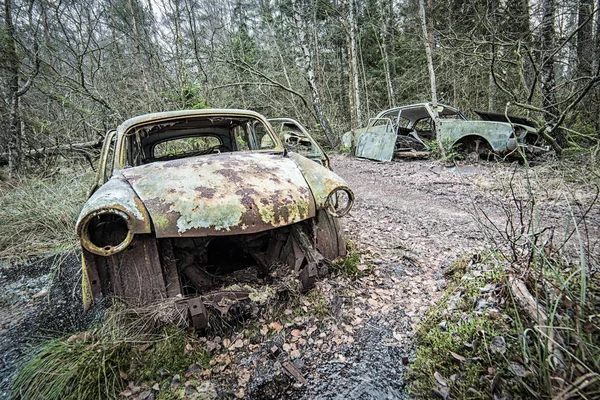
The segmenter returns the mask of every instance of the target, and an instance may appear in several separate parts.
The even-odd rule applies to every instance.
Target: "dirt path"
[[[429,306],[438,299],[445,285],[443,269],[462,254],[478,251],[486,246],[478,226],[472,215],[472,201],[485,201],[485,195],[478,192],[476,182],[487,167],[465,167],[461,170],[443,168],[435,163],[423,161],[380,163],[337,155],[332,161],[336,172],[346,179],[355,192],[357,200],[351,216],[344,222],[348,237],[361,247],[378,254],[373,261],[377,266],[373,274],[356,282],[353,291],[353,306],[345,311],[346,317],[354,323],[355,341],[328,360],[326,354],[309,366],[308,387],[302,398],[343,399],[402,399],[408,397],[403,376],[412,354],[412,339],[416,326]]]

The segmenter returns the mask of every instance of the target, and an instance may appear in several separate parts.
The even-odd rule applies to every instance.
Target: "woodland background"
[[[592,147],[598,144],[600,97],[600,25],[595,0],[475,0],[425,0],[427,38],[423,34],[417,0],[57,0],[4,0],[0,14],[0,163],[13,172],[25,169],[40,149],[77,142],[99,140],[105,132],[127,118],[144,113],[167,110],[209,107],[230,107],[254,109],[270,117],[289,116],[297,118],[333,148],[337,148],[342,132],[362,126],[381,109],[431,99],[424,43],[432,47],[439,102],[462,108],[470,117],[475,109],[524,115],[538,122],[540,131],[560,155],[562,148]]]

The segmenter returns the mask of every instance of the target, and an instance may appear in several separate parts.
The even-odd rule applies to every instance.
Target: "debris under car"
[[[329,262],[346,254],[346,246],[338,220],[352,208],[354,195],[344,180],[322,165],[287,149],[264,117],[252,111],[208,109],[149,114],[128,120],[106,135],[95,183],[78,219],[76,228],[82,247],[84,307],[88,308],[102,297],[115,297],[131,306],[144,306],[172,298],[195,328],[211,327],[211,319],[247,306],[255,292],[249,287],[262,284],[275,276],[290,275],[299,277],[302,292],[309,290],[326,269]]]

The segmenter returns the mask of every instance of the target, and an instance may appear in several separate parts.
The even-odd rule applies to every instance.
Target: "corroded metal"
[[[331,170],[330,160],[325,152],[315,139],[309,133],[304,126],[297,121],[291,118],[272,118],[267,120],[275,128],[284,147],[289,151],[297,152],[305,157],[322,165]]]
[[[183,298],[177,303],[187,309],[189,320],[197,327],[210,326],[209,309],[225,315],[231,309],[247,309],[248,291],[215,291],[227,281],[227,274],[246,277],[248,272],[261,279],[271,272],[271,267],[287,263],[301,279],[305,290],[313,285],[322,263],[345,254],[345,245],[337,219],[331,216],[337,212],[337,191],[346,191],[350,208],[355,197],[344,180],[323,166],[293,152],[287,154],[266,119],[257,113],[240,110],[194,110],[144,115],[127,121],[117,128],[114,149],[115,163],[108,166],[109,145],[105,146],[101,169],[107,173],[98,177],[93,193],[81,212],[76,226],[83,248],[83,282],[84,304],[87,310],[99,297],[115,296],[135,306],[152,304],[166,298]],[[212,123],[228,132],[224,119],[235,128],[250,121],[263,123],[274,143],[274,149],[262,151],[255,131],[244,139],[251,150],[194,156],[151,162],[153,141],[147,141],[144,160],[129,156],[140,139],[125,141],[138,133],[144,138],[187,119],[206,117],[204,129]]]
[[[289,156],[298,166],[301,170],[311,190],[315,203],[317,209],[326,209],[330,207],[329,198],[331,193],[337,189],[343,189],[347,190],[352,202],[354,201],[354,194],[345,181],[335,173],[319,165],[296,153],[290,153]]]
[[[277,154],[257,153],[225,153],[149,164],[123,170],[123,174],[146,206],[152,219],[157,238],[215,236],[258,232],[292,224],[314,216],[315,206],[308,185],[294,162]]]
[[[353,150],[356,156],[381,161],[390,161],[398,145],[404,142],[404,138],[413,138],[423,147],[428,140],[436,139],[430,129],[419,130],[418,124],[422,121],[433,121],[433,106],[429,103],[421,103],[391,109],[383,111],[370,121],[367,127],[348,132],[343,135],[342,142],[346,148],[350,148],[354,145]],[[438,105],[437,110],[440,117],[438,128],[441,139],[451,145],[466,145],[478,140],[487,145],[496,153],[508,153],[519,147],[536,142],[537,134],[535,128],[524,124],[513,123],[524,119],[517,119],[510,122],[502,122],[498,119],[489,121],[470,121],[458,109],[445,105]],[[391,126],[385,126],[378,121],[382,119],[390,119]],[[507,116],[506,121],[511,121]]]
[[[216,118],[222,117],[227,118],[235,117],[250,118],[254,119],[263,123],[266,127],[270,127],[265,117],[258,113],[249,110],[227,109],[200,109],[196,110],[185,110],[146,114],[132,118],[122,123],[117,129],[117,139],[115,159],[115,169],[123,169],[126,165],[126,160],[125,137],[133,132],[135,127],[156,123],[167,124],[185,118],[205,117]],[[276,134],[272,130],[269,133],[275,145],[275,149],[283,150],[284,148]]]
[[[396,143],[396,134],[391,125],[378,125],[372,127],[361,135],[358,138],[356,145],[356,157],[367,158],[380,161],[391,161],[393,156],[395,141]]]

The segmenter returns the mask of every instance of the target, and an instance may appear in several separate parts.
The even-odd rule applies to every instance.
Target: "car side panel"
[[[461,138],[469,136],[480,136],[487,140],[494,151],[499,152],[503,152],[508,150],[509,139],[512,133],[513,129],[511,125],[507,123],[480,121],[444,120],[441,121],[441,135],[442,139],[447,139],[451,140],[453,144],[459,141]]]

